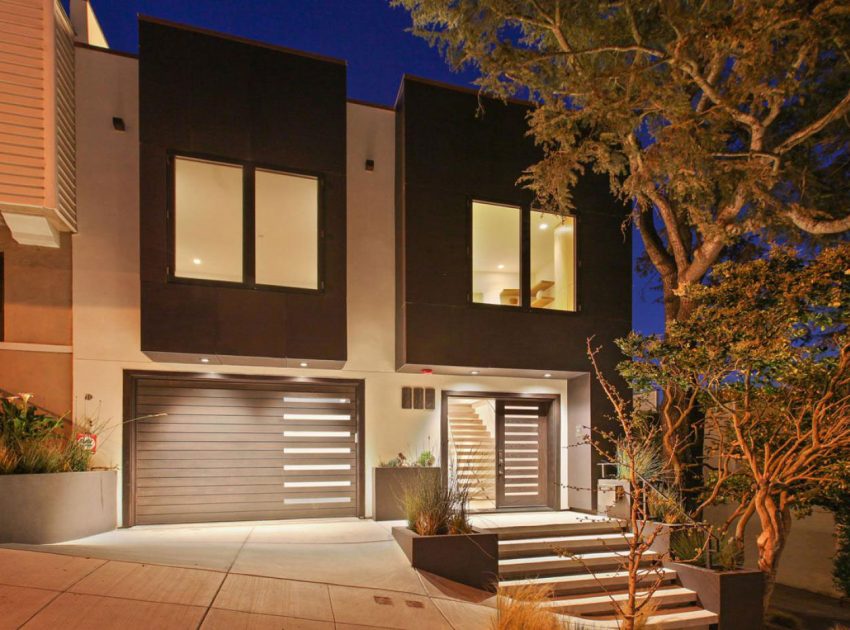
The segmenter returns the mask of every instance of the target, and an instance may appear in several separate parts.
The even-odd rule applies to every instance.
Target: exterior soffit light
[[[544,376],[544,378],[551,378],[552,376],[552,374],[550,373],[545,373]]]
[[[306,362],[300,362],[300,367],[308,367],[308,363]]]

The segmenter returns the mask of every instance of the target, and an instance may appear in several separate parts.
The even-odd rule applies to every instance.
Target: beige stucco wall
[[[817,508],[809,516],[793,519],[787,545],[782,555],[777,579],[779,583],[836,597],[843,596],[835,587],[832,580],[832,558],[835,548],[834,528],[835,524],[832,514],[825,510]],[[750,568],[757,568],[758,551],[756,542],[760,529],[757,516],[753,516],[746,532],[745,551],[745,565]],[[708,511],[707,518],[714,522],[722,522],[731,512],[731,506],[719,506]]]
[[[394,153],[394,114],[387,110],[350,103],[348,110],[348,362],[344,370],[282,369],[259,367],[155,363],[140,351],[139,297],[139,232],[137,62],[125,56],[77,48],[78,140],[78,234],[73,237],[76,254],[74,261],[75,393],[81,400],[87,393],[102,404],[101,418],[111,424],[103,435],[95,463],[121,467],[122,382],[124,369],[169,370],[365,379],[366,511],[371,514],[371,467],[401,451],[411,453],[430,446],[438,453],[440,441],[440,411],[436,410],[401,410],[401,386],[430,386],[438,389],[554,393],[562,395],[563,439],[566,443],[566,381],[516,378],[402,374],[394,371]],[[112,130],[112,116],[122,116],[128,129],[122,133]],[[364,170],[365,159],[375,160],[374,172]],[[561,504],[566,507],[568,498],[564,489]]]
[[[33,402],[59,415],[68,413],[72,407],[72,380],[71,357],[72,332],[71,239],[70,234],[62,234],[59,248],[20,245],[13,240],[7,227],[0,227],[0,247],[4,262],[4,336],[0,348],[0,388],[15,393],[27,392],[35,395]]]

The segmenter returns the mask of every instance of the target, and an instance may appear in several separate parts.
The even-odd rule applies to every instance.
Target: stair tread
[[[498,545],[508,547],[534,543],[545,544],[564,542],[572,542],[579,543],[586,542],[605,541],[610,540],[625,541],[633,537],[633,533],[618,533],[590,534],[553,536],[500,540]]]
[[[717,614],[711,612],[701,608],[673,610],[668,611],[662,610],[654,612],[646,621],[645,629],[662,628],[666,630],[694,627],[701,627],[718,622],[719,618]],[[615,617],[602,620],[594,620],[590,628],[619,628],[621,622]]]
[[[603,559],[620,560],[628,557],[628,551],[619,552],[613,551],[595,552],[575,554],[568,556],[555,555],[537,556],[505,559],[499,560],[499,565],[514,566],[525,564],[576,560],[574,561],[587,561]],[[642,556],[641,560],[652,560],[657,558],[660,554],[650,551],[646,551]]]
[[[627,600],[629,596],[628,591],[603,593],[561,596],[544,601],[542,605],[549,608],[557,608],[561,607],[574,609],[602,604],[610,604]],[[659,588],[651,595],[652,600],[676,600],[682,598],[691,598],[695,601],[697,595],[695,591],[681,586],[675,586],[668,588]],[[641,590],[636,593],[637,598],[646,598],[649,594],[649,590]]]
[[[561,583],[582,582],[589,579],[600,580],[607,580],[628,579],[629,574],[628,571],[606,571],[604,572],[594,572],[593,577],[588,573],[573,574],[558,576],[548,576],[536,578],[519,578],[515,579],[499,580],[500,586],[518,586],[532,584],[554,584]],[[645,569],[640,571],[640,578],[657,576],[662,579],[674,579],[677,575],[675,570],[664,568],[658,568],[656,569]]]

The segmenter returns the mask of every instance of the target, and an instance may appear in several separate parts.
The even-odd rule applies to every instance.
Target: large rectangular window
[[[577,280],[576,221],[575,216],[536,212],[520,207],[486,202],[472,201],[472,302],[477,303],[566,311],[577,311],[576,284]]]
[[[547,213],[533,213],[530,222],[530,271],[531,275],[530,290],[530,305],[534,308],[542,308],[565,311],[575,311],[576,297],[575,217],[567,215],[563,216]]]
[[[261,168],[248,164],[236,164],[174,156],[174,277],[188,279],[236,283],[248,286],[269,286],[315,290],[322,288],[319,273],[319,178]]]
[[[521,272],[521,209],[518,207],[473,201],[472,206],[472,301],[479,303],[519,306],[521,289],[520,282]]]
[[[257,169],[255,173],[255,232],[256,280],[258,284],[314,289],[318,289],[318,178]]]
[[[243,171],[242,166],[177,157],[174,164],[175,242],[175,277],[236,282],[243,282]]]

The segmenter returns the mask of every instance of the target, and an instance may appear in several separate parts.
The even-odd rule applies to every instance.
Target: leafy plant
[[[0,436],[7,442],[30,439],[42,439],[53,435],[63,427],[64,418],[54,418],[40,412],[34,405],[28,404],[33,395],[26,393],[0,399]]]
[[[709,527],[686,527],[672,531],[670,539],[670,554],[678,561],[724,571],[738,568],[741,563],[741,553],[736,541],[732,538],[720,535]]]
[[[66,420],[61,417],[53,417],[38,410],[36,406],[30,404],[32,394],[20,394],[16,396],[0,399],[0,474],[31,474],[65,472],[76,472],[88,470],[92,454],[80,444],[67,438],[63,430]]]
[[[432,452],[429,450],[422,450],[417,459],[413,465],[419,467],[430,467],[434,466],[436,459]]]

